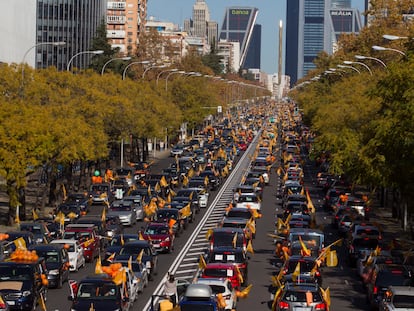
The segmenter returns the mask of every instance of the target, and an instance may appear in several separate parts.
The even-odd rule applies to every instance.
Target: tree
[[[224,58],[216,53],[214,40],[211,46],[211,48],[210,53],[206,54],[207,55],[202,56],[202,63],[206,66],[212,69],[215,75],[218,75],[223,73],[224,67],[221,61]]]

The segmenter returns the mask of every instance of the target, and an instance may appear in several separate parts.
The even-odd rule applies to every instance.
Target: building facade
[[[254,26],[250,44],[249,45],[246,57],[243,68],[251,68],[260,69],[261,67],[261,25],[257,24],[254,25]]]
[[[141,34],[145,32],[145,26],[147,14],[147,0],[113,0],[111,1],[107,1],[107,12],[106,17],[107,33],[107,37],[109,40],[112,48],[118,48],[121,53],[125,55],[131,55],[135,53],[139,40]]]
[[[99,0],[39,0],[35,1],[17,0],[10,1],[0,0],[4,5],[0,13],[2,24],[0,28],[0,35],[2,39],[2,47],[0,51],[0,61],[8,63],[25,63],[34,68],[45,68],[53,65],[59,70],[66,70],[67,65],[71,58],[80,52],[90,50],[93,39],[99,26],[104,20],[106,8],[106,2]],[[81,54],[72,60],[73,67],[84,68],[88,66],[91,55]],[[51,42],[66,42],[63,46],[52,45]]]
[[[222,57],[220,61],[224,69],[224,73],[237,73],[240,68],[240,45],[238,41],[233,42],[223,41],[219,41],[217,45],[217,54]]]
[[[230,42],[235,41],[239,42],[240,46],[240,67],[244,68],[244,65],[246,60],[249,47],[252,38],[254,26],[256,22],[258,11],[258,9],[253,7],[228,7],[226,9],[220,34],[220,40],[225,40]]]

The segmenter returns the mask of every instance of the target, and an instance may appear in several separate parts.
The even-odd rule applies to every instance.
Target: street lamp
[[[359,55],[355,55],[354,57],[359,60],[363,60],[367,59],[376,61],[381,64],[384,68],[387,68],[386,64],[381,60],[378,58],[367,56]]]
[[[131,57],[122,57],[118,58],[112,58],[107,61],[103,66],[101,71],[101,75],[103,75],[106,67],[109,63],[116,60],[120,60],[127,61],[131,59]]]
[[[79,52],[72,56],[67,65],[67,71],[70,71],[71,65],[75,57],[76,57],[83,54],[92,54],[97,55],[102,54],[105,52],[102,50],[95,50],[91,51],[83,51]]]
[[[357,72],[358,72],[358,74],[362,73],[356,68],[352,66],[342,65],[338,64],[337,67],[342,68],[348,68],[353,70]]]
[[[175,68],[172,69],[166,70],[160,72],[157,76],[156,80],[156,84],[158,87],[158,83],[159,79],[163,73],[168,72],[175,72],[179,70]]]
[[[397,49],[384,47],[375,45],[371,47],[373,48],[372,49],[376,50],[377,51],[393,51],[398,53],[405,57],[406,57],[406,54],[404,52]]]
[[[34,48],[45,45],[62,46],[66,45],[66,42],[62,41],[58,42],[41,42],[34,45],[29,48],[25,53],[22,60],[22,79],[21,83],[23,84],[24,76],[25,60],[29,52]]]
[[[176,74],[186,74],[186,72],[184,71],[175,71],[171,72],[167,75],[165,85],[165,91],[168,91],[168,80],[171,75]]]
[[[151,62],[147,60],[145,61],[138,61],[129,63],[125,68],[123,72],[122,79],[123,80],[125,80],[126,73],[129,67],[135,64],[148,64]]]
[[[368,65],[364,64],[366,63],[361,62],[349,61],[346,60],[342,62],[347,65],[358,64],[364,66],[369,72],[372,77],[372,72]]]
[[[144,70],[142,77],[143,80],[144,78],[146,73],[150,70],[154,68],[164,68],[167,66],[165,65],[154,65],[150,66]]]
[[[408,39],[408,37],[404,36],[400,36],[392,35],[384,34],[382,37],[385,39],[393,41],[393,40]]]

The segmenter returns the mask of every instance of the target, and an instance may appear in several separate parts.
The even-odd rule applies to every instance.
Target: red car
[[[228,278],[234,288],[240,288],[244,280],[243,279],[241,271],[238,269],[236,264],[230,263],[210,263],[202,270],[201,278]]]
[[[142,234],[143,238],[151,243],[154,249],[158,252],[172,252],[174,245],[174,235],[173,230],[169,227],[168,223],[157,223],[153,222],[149,223]]]
[[[66,226],[62,239],[77,239],[83,248],[86,261],[91,262],[100,254],[100,237],[98,233],[94,224],[70,224]]]
[[[246,151],[248,147],[248,145],[244,142],[239,142],[238,145],[239,150],[242,151]]]

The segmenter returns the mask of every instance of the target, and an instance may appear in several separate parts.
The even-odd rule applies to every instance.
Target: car
[[[182,299],[179,303],[180,310],[185,311],[203,310],[210,311],[220,311],[216,300],[213,295],[213,292],[210,286],[206,284],[190,284],[186,289],[185,293]]]
[[[236,202],[236,207],[241,208],[253,209],[258,211],[259,213],[261,210],[261,200],[257,195],[253,194],[241,194],[238,199],[237,204]]]
[[[231,247],[216,247],[209,251],[206,257],[206,263],[231,263],[237,265],[243,277],[244,283],[246,283],[248,275],[248,260],[249,258],[246,253],[242,247],[235,247],[237,248]]]
[[[113,198],[113,195],[112,188],[110,183],[95,183],[97,184],[92,184],[89,191],[90,203],[91,205],[96,204],[103,204],[108,205],[112,202]]]
[[[106,214],[105,221],[105,239],[109,240],[110,239],[114,236],[120,234],[122,234],[124,229],[120,219],[119,216],[115,215],[110,215]],[[106,242],[105,245],[107,244]]]
[[[77,224],[82,225],[82,224],[89,225],[93,225],[100,236],[105,236],[106,232],[106,222],[103,220],[101,215],[85,215],[87,216],[83,216],[76,220],[75,224],[71,224],[72,227],[76,226]]]
[[[379,311],[405,311],[414,309],[414,287],[402,286],[389,286],[385,294],[385,298],[380,302]]]
[[[34,250],[38,256],[44,258],[47,271],[48,288],[61,288],[64,282],[67,282],[69,278],[69,269],[70,265],[69,256],[67,251],[64,245],[56,244],[37,244],[39,245],[34,245],[28,250],[32,251]]]
[[[154,220],[155,222],[164,223],[168,223],[168,225],[172,219],[174,223],[171,227],[172,230],[175,236],[177,236],[181,233],[182,233],[185,227],[187,226],[188,220],[187,218],[182,218],[179,209],[174,208],[170,207],[172,208],[166,208],[157,210]]]
[[[42,296],[46,301],[47,297],[47,285],[42,280],[42,275],[46,277],[47,269],[43,258],[39,258],[35,260],[14,261],[12,260],[0,262],[0,292],[4,297],[6,302],[12,310],[19,310],[28,311],[35,310],[39,300]],[[16,288],[16,283],[19,286]]]
[[[247,238],[243,229],[237,228],[213,228],[211,233],[208,237],[209,241],[209,250],[212,250],[218,247],[241,247],[245,252],[247,247]]]
[[[27,232],[31,232],[33,235],[34,241],[36,244],[40,244],[45,242],[49,242],[50,238],[50,233],[47,227],[44,223],[34,222],[21,222],[19,226],[21,231]]]
[[[217,174],[212,170],[205,169],[204,171],[199,174],[199,177],[203,178],[203,179],[207,177],[208,179],[208,181],[209,189],[213,191],[217,190],[221,184],[221,179],[219,175]]]
[[[26,248],[29,247],[35,243],[34,240],[34,236],[32,232],[26,231],[10,231],[6,232],[6,234],[7,238],[5,240],[5,241],[12,242],[20,241],[19,242],[25,244],[21,246]],[[10,243],[9,246],[11,247],[11,251],[13,251],[17,248],[16,243]]]
[[[240,208],[234,207],[230,209],[225,213],[224,219],[236,217],[236,218],[240,218],[251,219],[252,215],[251,211],[250,210],[245,208]]]
[[[244,280],[236,265],[229,263],[208,263],[200,273],[199,279],[202,278],[227,278],[232,284],[233,288],[240,289],[240,288],[244,282]]]
[[[176,156],[180,157],[183,153],[185,148],[185,145],[183,144],[177,144],[173,146],[170,151],[170,156],[172,157],[176,157]]]
[[[382,239],[382,235],[380,230],[377,225],[375,225],[371,223],[362,222],[358,221],[360,222],[355,222],[349,227],[347,238],[350,240],[357,236],[365,236],[363,235],[374,237],[378,237],[376,238],[380,240]]]
[[[149,241],[157,252],[162,252],[171,253],[174,248],[174,233],[170,228],[168,223],[160,223],[152,222],[147,225],[142,233],[142,237],[146,240]]]
[[[199,212],[200,208],[206,208],[208,203],[209,195],[209,194],[204,188],[192,187],[193,188],[187,187],[189,188],[184,188],[177,191],[176,194],[177,197],[189,197],[191,196],[193,203],[197,206],[196,211]]]
[[[107,215],[114,216],[118,216],[123,226],[132,226],[136,224],[137,217],[136,212],[136,210],[133,204],[133,201],[117,200],[113,201],[108,210]]]
[[[358,211],[358,213],[362,216],[367,220],[369,220],[369,214],[370,210],[369,208],[363,200],[353,196],[348,196],[348,198],[345,204],[345,206],[352,208]]]
[[[317,257],[312,256],[292,255],[284,262],[282,267],[283,275],[283,282],[293,282],[293,274],[295,270],[298,265],[300,266],[300,273],[294,283],[309,283],[311,282],[319,284],[319,286],[322,286],[322,277],[318,266],[316,262]]]
[[[105,254],[103,258],[102,264],[104,265],[108,265],[112,262],[115,257],[119,252],[124,244],[128,242],[134,241],[138,241],[139,239],[139,235],[137,234],[119,234],[115,236],[109,241],[108,245],[105,250]]]
[[[255,238],[255,234],[251,231],[251,227],[248,225],[251,220],[250,219],[234,217],[225,217],[221,223],[221,227],[224,228],[237,228],[242,229],[247,239],[250,240]]]
[[[284,287],[279,296],[280,297],[276,297],[276,301],[274,305],[274,311],[292,311],[296,310],[319,311],[328,310],[327,303],[322,292],[320,288],[317,284],[299,283],[287,283]],[[311,300],[307,297],[311,296]]]
[[[70,267],[69,265],[69,271],[78,271],[80,267],[85,267],[86,260],[83,253],[83,249],[82,247],[77,240],[69,239],[56,239],[58,240],[53,240],[49,243],[52,244],[56,244],[65,246],[66,249],[68,254]]]
[[[370,236],[365,235],[361,236],[354,236],[353,240],[348,241],[347,239],[347,245],[348,257],[349,263],[351,267],[355,266],[360,252],[364,252],[364,251],[368,252],[373,251],[378,247],[380,246],[380,243],[377,237],[378,236]]]
[[[133,287],[137,294],[143,292],[144,288],[148,286],[148,271],[145,266],[142,262],[132,261],[132,259],[130,264],[132,269],[133,278],[132,276],[132,287]],[[128,268],[129,264],[129,260],[115,260],[114,263],[118,263],[117,262],[121,263],[124,268]],[[132,300],[136,300],[137,296],[136,297]]]
[[[288,223],[289,224],[289,228],[310,228],[312,221],[312,217],[308,214],[296,213],[292,213]]]
[[[94,310],[111,310],[128,311],[130,308],[130,303],[129,298],[125,295],[126,289],[123,281],[120,286],[116,284],[113,279],[106,274],[95,274],[84,278],[78,283],[74,281],[72,293],[68,298],[72,303],[70,309],[73,311],[77,311],[90,310],[91,306],[93,306]]]
[[[287,242],[293,244],[301,239],[307,246],[318,251],[319,254],[325,246],[325,235],[321,230],[308,228],[291,228],[287,237]]]
[[[136,213],[136,220],[142,220],[146,217],[145,216],[143,209],[143,200],[142,196],[138,195],[131,195],[127,196],[124,196],[122,200],[124,201],[122,202],[132,201],[133,203],[133,208],[135,209]]]
[[[78,210],[80,211],[80,215],[84,215],[88,213],[90,204],[90,198],[87,193],[69,193],[64,201],[58,206],[58,210],[63,210],[72,208],[77,211]]]
[[[175,200],[169,203],[167,203],[169,209],[175,209],[179,210],[180,217],[179,217],[181,225],[185,229],[187,228],[189,223],[193,222],[195,219],[195,213],[193,209],[192,210],[192,205],[190,201],[188,201],[188,198],[179,199],[177,201]],[[185,208],[189,206],[190,207],[188,212],[190,213],[186,215],[183,211],[184,207]]]
[[[199,213],[200,210],[198,198],[198,194],[195,192],[190,190],[189,192],[187,189],[181,189],[176,192],[176,196],[172,197],[172,202],[178,202],[183,204],[184,206],[190,203],[192,213],[195,218],[195,214]],[[193,220],[191,215],[190,220],[191,223]]]
[[[371,308],[378,308],[380,303],[385,297],[385,293],[389,286],[410,286],[410,287],[414,285],[413,275],[413,267],[401,264],[377,264],[373,270],[371,274],[370,280],[367,284],[367,300]]]
[[[63,239],[71,239],[78,240],[84,250],[84,255],[87,262],[92,262],[96,258],[97,258],[100,253],[100,248],[101,244],[100,241],[100,237],[94,224],[71,224],[67,225],[63,234]]]
[[[115,260],[128,260],[131,255],[134,261],[142,252],[142,261],[145,265],[149,272],[149,278],[151,281],[158,272],[158,257],[157,253],[153,247],[148,241],[139,240],[137,241],[126,242],[122,247],[118,255],[115,256]]]
[[[217,295],[220,294],[224,297],[226,304],[225,310],[231,310],[236,309],[237,303],[238,298],[237,297],[235,288],[232,285],[230,281],[226,278],[200,278],[193,284],[205,284],[210,286],[213,295],[217,298]]]

